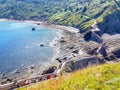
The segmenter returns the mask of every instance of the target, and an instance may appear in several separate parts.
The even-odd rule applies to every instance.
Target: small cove
[[[51,62],[51,60],[56,52],[54,48],[50,46],[50,44],[53,40],[58,34],[59,31],[57,30],[53,30],[48,28],[40,27],[33,26],[26,23],[18,22],[0,21],[0,74],[4,73],[8,73],[20,68],[25,68],[29,66],[29,65],[33,65],[38,66],[42,64],[42,66],[46,65],[44,66],[48,66],[46,64]],[[30,30],[34,27],[37,29],[34,31]],[[44,44],[44,47],[40,47],[41,42],[42,43]]]

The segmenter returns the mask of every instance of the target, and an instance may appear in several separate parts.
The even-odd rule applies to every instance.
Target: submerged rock
[[[5,76],[7,74],[4,73],[0,76]]]
[[[1,75],[2,79],[6,79],[7,78],[5,73],[4,73]]]
[[[40,47],[43,47],[45,45],[42,43],[41,42]]]
[[[19,70],[15,70],[15,74],[20,74],[20,71]]]
[[[32,27],[32,31],[35,31],[37,29],[33,28]]]

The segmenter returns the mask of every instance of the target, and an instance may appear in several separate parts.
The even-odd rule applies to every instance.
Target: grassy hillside
[[[95,18],[100,25],[101,28],[101,23],[105,26],[104,29],[108,29],[108,33],[110,28],[114,29],[116,29],[112,31],[120,31],[118,28],[113,28],[120,25],[117,24],[120,22],[120,11],[119,13],[120,7],[120,1],[118,0],[0,0],[0,18],[6,18],[24,20],[28,19],[33,20],[46,20],[52,23],[76,27],[84,31],[90,29],[90,27],[93,23],[92,18]],[[110,26],[112,24],[105,21],[109,21],[105,19],[109,19],[110,21],[108,22],[118,22],[113,24],[115,25]],[[110,15],[112,16],[108,17],[106,17]],[[114,19],[111,19],[112,18]]]
[[[71,74],[68,74],[64,76],[59,77],[55,79],[43,82],[28,86],[23,88],[17,89],[18,90],[120,90],[120,63],[116,63],[112,64],[108,64],[97,66],[96,66],[89,68],[78,71]]]

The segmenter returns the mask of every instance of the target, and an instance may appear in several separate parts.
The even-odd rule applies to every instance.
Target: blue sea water
[[[11,71],[15,69],[20,67],[22,65],[28,66],[28,65],[41,63],[49,61],[52,58],[55,51],[52,47],[49,46],[50,42],[56,37],[56,30],[52,30],[47,28],[40,27],[36,27],[31,25],[25,24],[27,23],[10,22],[5,21],[7,22],[0,21],[0,73]],[[44,43],[45,45],[44,47],[40,47],[40,43]],[[30,30],[34,27],[37,29],[34,31]]]

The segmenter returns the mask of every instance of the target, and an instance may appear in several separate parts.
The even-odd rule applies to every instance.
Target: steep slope
[[[47,81],[39,83],[25,87],[17,89],[18,90],[27,90],[25,89],[30,90],[119,90],[120,88],[120,63],[115,63],[113,64],[108,64],[97,66],[96,66],[89,68],[78,71],[71,74],[70,74]]]
[[[94,22],[93,23],[93,18],[97,20],[98,25],[102,30],[104,32],[111,33],[116,32],[120,33],[119,25],[120,19],[120,1],[118,0],[0,0],[0,18],[6,18],[22,20],[30,19],[31,20],[45,20],[55,24],[59,24],[64,25],[76,27],[78,28],[83,32],[90,29],[90,27]]]

